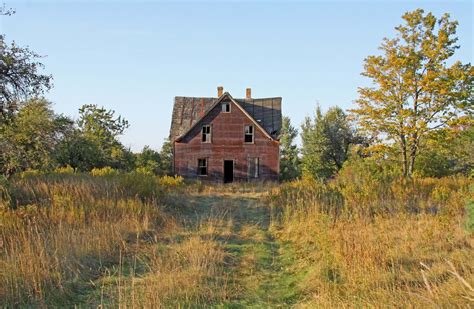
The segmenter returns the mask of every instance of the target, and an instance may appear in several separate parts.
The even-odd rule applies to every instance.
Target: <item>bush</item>
[[[184,178],[181,176],[163,176],[158,179],[158,184],[163,187],[168,188],[174,188],[183,187],[185,183],[184,182]]]
[[[139,174],[149,175],[151,176],[155,175],[155,174],[152,168],[148,167],[137,167],[134,171]]]
[[[68,165],[61,167],[56,168],[54,172],[58,174],[73,174],[75,173],[74,168]]]
[[[17,177],[22,178],[26,178],[34,176],[42,175],[47,174],[43,171],[42,171],[34,169],[30,169],[26,170],[17,174]]]
[[[107,176],[116,176],[120,174],[121,173],[117,170],[107,166],[106,167],[100,168],[93,168],[90,173],[91,175],[96,177]]]

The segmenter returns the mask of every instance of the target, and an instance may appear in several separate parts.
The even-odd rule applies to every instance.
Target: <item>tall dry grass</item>
[[[223,251],[212,238],[192,237],[188,239],[174,239],[183,229],[169,210],[176,205],[182,206],[183,193],[179,187],[183,185],[170,179],[158,179],[154,176],[134,174],[94,177],[87,175],[54,175],[32,175],[14,179],[11,183],[2,185],[2,197],[0,208],[0,306],[12,307],[21,306],[36,306],[40,307],[80,305],[95,306],[99,305],[153,307],[176,304],[207,302],[225,297],[225,285],[217,281],[215,290],[210,290],[208,281],[222,271]]]
[[[326,185],[313,180],[304,180],[286,184],[274,190],[270,196],[272,205],[273,222],[278,239],[291,244],[298,262],[293,270],[306,275],[300,286],[306,297],[301,306],[314,307],[367,307],[392,306],[397,307],[468,306],[474,303],[474,262],[474,238],[463,228],[466,202],[473,197],[469,190],[470,180],[463,178],[448,178],[444,179],[416,179],[409,181],[398,181],[373,183],[369,185],[362,179],[359,183],[340,178]]]

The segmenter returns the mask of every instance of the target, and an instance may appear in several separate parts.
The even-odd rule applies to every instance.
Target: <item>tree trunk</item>
[[[410,148],[410,159],[408,172],[408,176],[411,177],[414,171],[414,168],[417,151],[418,143],[418,133],[417,129],[418,111],[418,106],[419,90],[417,86],[416,71],[414,73],[415,85],[415,89],[413,105],[413,119],[412,128],[413,132],[410,136],[411,143]]]
[[[415,133],[413,137],[413,144],[411,145],[410,158],[408,173],[408,177],[409,175],[411,177],[414,171],[415,164],[416,160],[418,144],[418,135]]]
[[[402,163],[403,171],[403,177],[405,177],[405,179],[408,175],[408,160],[406,142],[406,137],[402,134],[401,136],[400,134],[401,143],[402,159],[403,165]]]

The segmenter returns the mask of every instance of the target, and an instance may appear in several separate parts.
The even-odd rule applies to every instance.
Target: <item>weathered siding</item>
[[[261,180],[278,180],[279,168],[279,142],[266,137],[241,110],[229,100],[231,104],[231,113],[222,113],[220,103],[193,129],[180,141],[174,143],[174,163],[175,173],[187,178],[196,178],[219,182],[223,181],[223,168],[224,160],[234,160],[234,181]],[[259,179],[248,179],[248,157],[259,157]],[[201,143],[201,127],[209,123],[212,127],[212,143]],[[254,144],[244,144],[244,125],[254,125]],[[198,176],[198,158],[208,158],[208,176]]]

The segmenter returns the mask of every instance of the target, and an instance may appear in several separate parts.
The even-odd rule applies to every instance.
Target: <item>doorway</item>
[[[232,183],[234,179],[234,161],[232,160],[224,160],[224,183]]]

